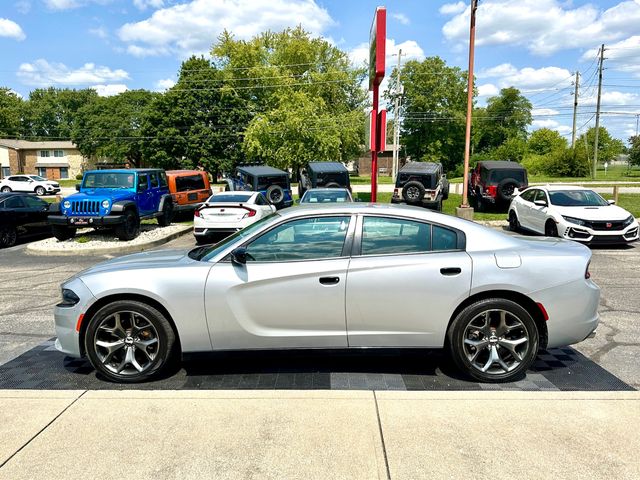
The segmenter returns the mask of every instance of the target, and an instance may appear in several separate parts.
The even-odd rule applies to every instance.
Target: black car
[[[262,165],[251,165],[249,166],[241,165],[236,167],[234,174],[231,178],[226,179],[227,186],[226,191],[256,191],[262,193],[268,201],[278,209],[293,206],[293,199],[291,189],[289,173],[270,166]]]
[[[50,232],[50,227],[47,223],[49,204],[32,194],[11,192],[12,193],[0,193],[0,248],[9,247],[14,245],[19,235],[34,233],[39,233]]]
[[[438,211],[442,211],[442,202],[448,198],[449,192],[449,183],[443,171],[443,166],[439,163],[425,162],[409,162],[400,169],[397,175],[395,187],[391,202],[394,203],[403,203],[430,208]]]
[[[508,209],[516,189],[523,190],[528,186],[527,171],[523,166],[515,162],[507,161],[479,161],[469,177],[469,198],[476,211],[482,211],[491,206],[504,210]]]
[[[298,193],[301,198],[305,191],[311,188],[345,188],[351,191],[350,179],[348,169],[342,163],[326,161],[327,162],[309,162],[306,167],[300,171],[299,176]]]

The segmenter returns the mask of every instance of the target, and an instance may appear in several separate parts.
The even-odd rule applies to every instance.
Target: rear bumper
[[[110,226],[118,225],[124,222],[124,216],[117,215],[103,216],[87,216],[67,217],[63,215],[50,215],[47,222],[51,225],[57,225],[77,227],[87,227]]]
[[[217,227],[215,228],[194,228],[194,236],[200,238],[205,238],[221,234],[232,234],[242,229],[238,227]]]
[[[204,204],[204,202],[196,202],[198,203],[182,204],[178,204],[174,203],[174,212],[179,212],[194,211],[198,208]]]

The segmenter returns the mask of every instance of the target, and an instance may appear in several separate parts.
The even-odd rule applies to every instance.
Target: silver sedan
[[[489,382],[509,381],[523,376],[541,348],[558,347],[580,342],[594,332],[598,322],[599,289],[589,277],[590,250],[579,243],[560,239],[512,237],[468,221],[415,207],[351,204],[300,207],[279,211],[216,244],[185,251],[165,250],[129,255],[96,265],[62,284],[62,302],[55,307],[57,349],[73,357],[87,356],[95,368],[107,379],[122,382],[142,381],[158,374],[169,361],[182,353],[227,350],[317,348],[447,348],[460,369],[474,379]]]

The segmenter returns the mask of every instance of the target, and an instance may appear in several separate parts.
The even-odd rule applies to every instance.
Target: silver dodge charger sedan
[[[489,382],[504,382],[523,376],[541,348],[564,346],[582,341],[593,333],[598,323],[599,288],[589,277],[590,249],[575,242],[554,238],[513,237],[468,221],[419,208],[389,205],[338,204],[292,208],[274,213],[214,245],[199,247],[189,251],[163,250],[130,255],[101,263],[62,283],[62,301],[55,307],[57,349],[73,357],[86,356],[102,376],[117,382],[139,382],[158,374],[173,358],[184,353],[227,350],[317,348],[446,348],[462,371],[474,379]]]

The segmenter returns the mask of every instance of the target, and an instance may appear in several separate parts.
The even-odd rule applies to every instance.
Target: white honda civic
[[[589,244],[625,244],[639,239],[639,225],[635,218],[626,210],[605,199],[594,191],[578,186],[547,185],[527,188],[513,199],[509,208],[509,226],[512,231],[523,229],[553,237],[561,237]]]
[[[217,237],[234,233],[250,225],[276,211],[276,207],[268,202],[260,192],[234,191],[214,193],[205,203],[194,212],[194,236],[198,244],[210,243]]]

